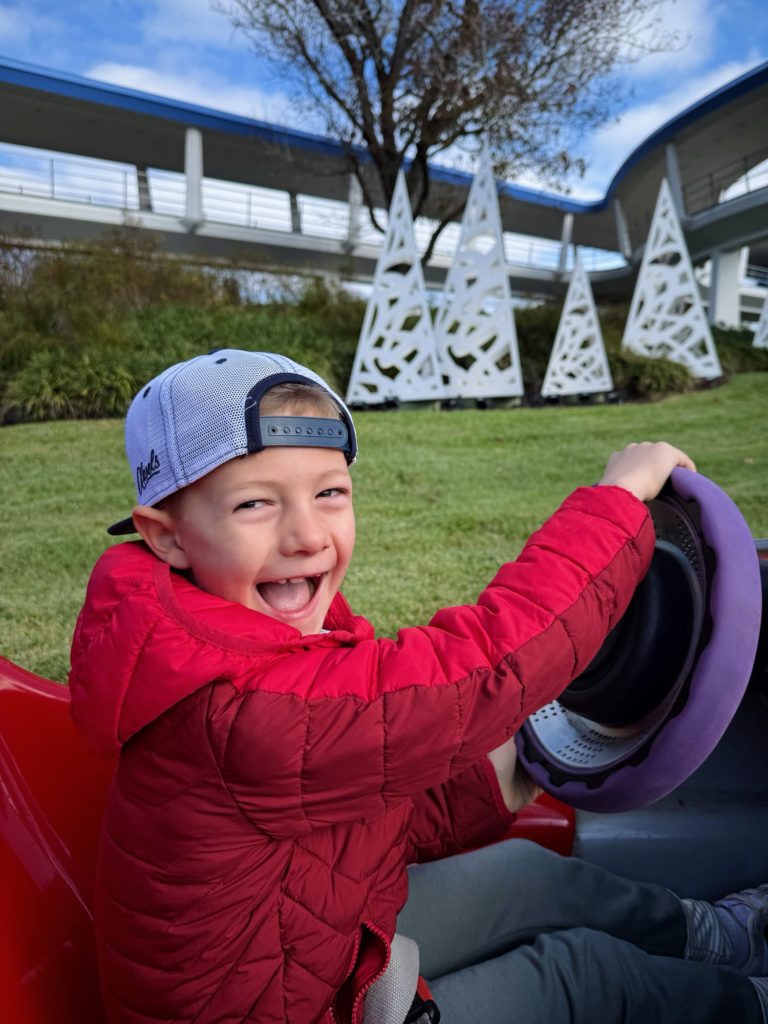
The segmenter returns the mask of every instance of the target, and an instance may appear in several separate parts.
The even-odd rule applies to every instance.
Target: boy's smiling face
[[[297,628],[303,635],[320,632],[331,602],[339,589],[351,558],[355,537],[351,479],[343,452],[326,448],[274,447],[225,463],[177,494],[166,511],[173,545],[172,557],[160,556],[177,568],[190,569],[196,584],[211,593],[263,613]]]

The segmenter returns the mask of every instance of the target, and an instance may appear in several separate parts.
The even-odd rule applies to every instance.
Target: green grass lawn
[[[725,488],[739,505],[755,536],[768,536],[768,435],[765,425],[768,402],[768,373],[735,376],[727,385],[650,404],[481,411],[411,411],[357,414],[361,458],[354,470],[359,541],[345,590],[355,607],[372,618],[380,632],[392,634],[401,626],[424,620],[439,606],[473,599],[501,561],[515,557],[526,537],[575,485],[597,481],[609,453],[632,440],[667,439],[690,452],[700,470]],[[0,541],[0,653],[33,671],[63,681],[66,677],[70,636],[92,564],[109,541],[104,527],[129,513],[132,501],[131,481],[122,450],[122,426],[117,420],[37,424],[0,428],[0,491],[4,516]]]

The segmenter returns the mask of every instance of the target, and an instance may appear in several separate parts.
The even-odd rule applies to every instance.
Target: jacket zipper
[[[350,966],[344,980],[345,981],[351,976],[354,971],[361,943],[360,931],[358,931],[355,940],[353,954],[350,960]],[[341,1024],[335,1010],[333,1003],[328,1008],[328,1012],[332,1024]]]
[[[389,957],[387,957],[381,969],[373,976],[368,981],[357,993],[353,1002],[351,1016],[351,1024],[355,1024],[358,1007],[370,988],[385,972],[389,964]],[[389,941],[382,931],[370,923],[367,922],[363,925],[384,942],[386,948],[389,949]]]

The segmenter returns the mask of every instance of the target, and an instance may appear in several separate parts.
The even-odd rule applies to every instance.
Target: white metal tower
[[[588,277],[577,252],[575,263],[564,306],[542,388],[542,397],[552,397],[605,392],[612,390],[613,382],[592,292]]]
[[[493,398],[518,397],[524,393],[515,325],[512,309],[497,191],[488,148],[484,144],[478,171],[473,180],[464,213],[458,247],[447,276],[444,292],[444,302],[435,326],[438,352],[447,398]]]
[[[410,202],[404,176],[400,171],[390,209],[387,234],[375,273],[372,293],[368,301],[346,397],[349,403],[372,405],[382,404],[389,400],[418,401],[441,399],[445,394],[439,371],[432,321],[427,303],[421,264],[415,243]]]
[[[622,347],[641,355],[652,357],[664,357],[687,366],[695,378],[714,379],[723,374],[703,306],[698,286],[668,183],[665,178],[661,185],[623,338]]]

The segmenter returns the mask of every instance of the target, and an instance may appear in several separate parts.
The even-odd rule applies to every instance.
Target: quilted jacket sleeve
[[[504,564],[474,605],[443,609],[424,627],[402,630],[396,640],[369,640],[350,647],[313,649],[281,659],[261,673],[257,687],[236,699],[223,688],[213,712],[212,742],[218,750],[224,779],[243,810],[256,825],[271,835],[295,835],[333,822],[368,817],[458,776],[516,731],[527,716],[556,696],[584,669],[621,615],[650,562],[655,535],[646,507],[621,488],[598,487],[578,489],[528,542],[516,562]]]
[[[506,808],[492,764],[485,756],[464,771],[440,785],[413,796],[412,801],[414,808],[410,834],[411,850],[409,862],[421,862],[438,859],[497,841],[505,835],[517,816]]]

